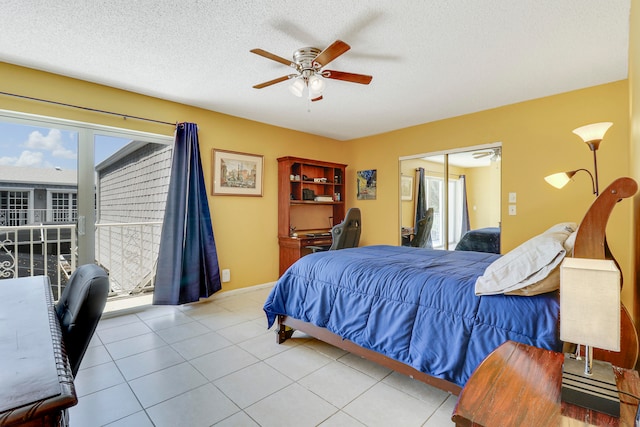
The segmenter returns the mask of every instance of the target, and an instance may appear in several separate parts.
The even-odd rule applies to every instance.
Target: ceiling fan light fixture
[[[326,84],[323,78],[314,73],[309,77],[308,81],[308,85],[311,92],[315,94],[321,94],[325,88]]]
[[[292,83],[289,87],[289,89],[291,93],[298,97],[301,97],[303,93],[305,85],[304,81],[300,78],[295,78]]]

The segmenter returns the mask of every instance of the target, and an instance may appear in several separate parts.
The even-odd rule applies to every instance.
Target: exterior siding
[[[152,284],[155,270],[161,231],[161,225],[147,223],[157,223],[163,220],[170,175],[172,146],[149,143],[124,156],[102,166],[97,172],[97,219],[98,227],[96,237],[97,248],[96,253],[97,262],[108,269],[113,290],[127,293],[133,289]]]

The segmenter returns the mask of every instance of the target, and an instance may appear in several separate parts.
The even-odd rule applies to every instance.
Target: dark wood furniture
[[[584,426],[633,426],[638,403],[637,399],[621,393],[621,415],[619,419],[609,415],[562,402],[560,396],[562,373],[563,354],[541,349],[523,344],[507,341],[487,357],[478,367],[467,382],[460,395],[452,417],[457,426],[530,426],[534,427],[579,425]],[[640,379],[636,371],[614,367],[619,390],[636,396],[640,396]]]
[[[612,257],[606,247],[605,231],[608,219],[616,203],[625,198],[632,197],[636,192],[638,187],[636,182],[630,178],[623,177],[616,180],[605,189],[590,207],[579,227],[576,237],[574,252],[575,257],[602,259]],[[292,336],[294,330],[298,330],[316,338],[343,349],[398,372],[457,395],[461,392],[460,386],[442,379],[432,377],[409,366],[351,342],[325,329],[297,319],[282,315],[278,319],[278,342],[281,343]],[[607,361],[616,366],[634,369],[638,356],[638,333],[625,307],[621,304],[621,352],[612,352],[598,349],[594,349],[594,358],[600,360]]]
[[[0,280],[0,372],[0,426],[57,426],[64,410],[77,403],[71,368],[63,345],[60,327],[55,313],[49,279],[44,276]]]
[[[310,246],[326,246],[331,244],[330,228],[343,221],[345,214],[345,171],[347,165],[295,157],[283,157],[278,159],[278,237],[280,250],[279,275],[283,274],[285,270],[299,258],[311,252]],[[323,196],[321,200],[315,200],[318,196]]]

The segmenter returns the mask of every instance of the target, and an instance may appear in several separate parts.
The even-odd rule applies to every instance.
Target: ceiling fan
[[[322,93],[326,85],[325,78],[363,84],[369,84],[373,76],[323,69],[325,66],[350,49],[348,44],[340,40],[337,40],[328,47],[322,51],[314,47],[308,47],[297,49],[293,54],[293,60],[291,61],[261,49],[252,49],[251,52],[293,68],[297,73],[287,75],[253,86],[257,90],[285,81],[293,79],[290,89],[293,94],[300,98],[303,94],[306,87],[308,90],[308,96],[311,101],[317,101],[322,99]]]
[[[480,151],[472,153],[472,157],[475,159],[485,158],[483,157],[491,156],[490,161],[493,162],[500,160],[501,156],[501,149],[499,148],[495,148],[485,151]]]

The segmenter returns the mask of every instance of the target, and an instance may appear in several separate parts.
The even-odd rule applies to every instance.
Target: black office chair
[[[347,212],[345,218],[341,223],[334,226],[331,231],[332,235],[332,244],[328,250],[337,250],[347,248],[352,248],[358,246],[361,233],[361,213],[359,208],[350,208]]]
[[[77,373],[81,362],[104,309],[109,289],[109,282],[107,273],[100,267],[94,264],[86,264],[78,267],[72,274],[59,300],[55,306],[56,314],[60,322],[64,344],[74,377]]]
[[[431,230],[433,225],[434,215],[434,208],[429,208],[426,212],[424,217],[420,220],[418,222],[415,235],[409,244],[413,247],[427,248],[431,249],[432,247]]]
[[[330,247],[314,246],[308,246],[307,248],[312,250],[314,253],[319,251],[334,250],[357,247],[358,246],[361,233],[361,214],[359,208],[350,208],[347,212],[344,220],[340,223],[336,225],[331,229],[332,243]]]

